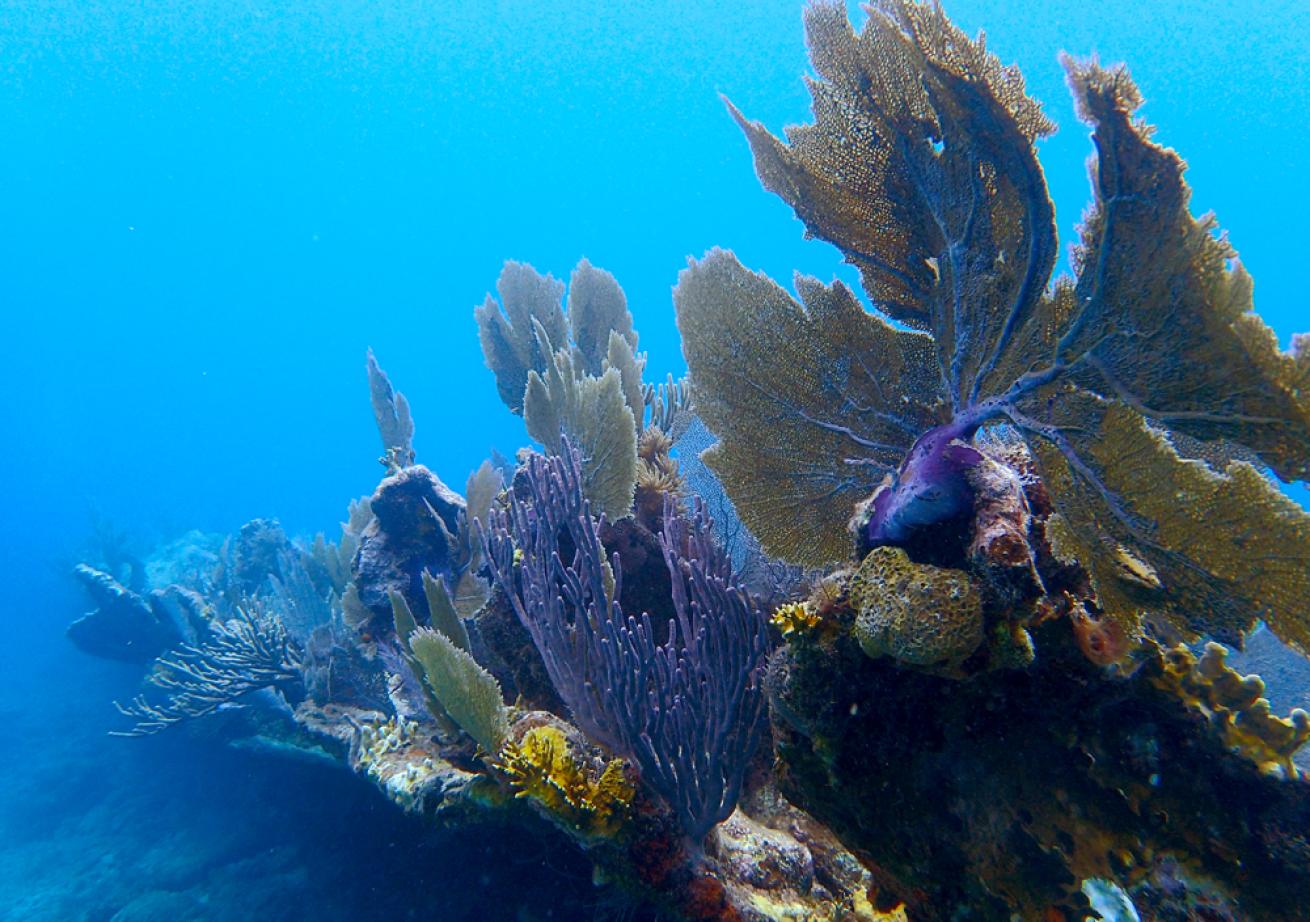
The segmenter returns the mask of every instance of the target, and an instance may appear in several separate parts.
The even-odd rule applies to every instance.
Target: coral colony
[[[228,539],[165,548],[168,579],[130,588],[86,565],[77,573],[98,607],[68,632],[89,653],[152,664],[123,733],[140,736],[178,726],[343,761],[432,824],[467,824],[492,814],[532,835],[565,834],[595,863],[597,879],[670,917],[694,920],[1093,919],[1092,896],[1114,891],[1145,919],[1302,919],[1310,896],[1310,788],[1296,762],[1310,716],[1272,714],[1260,678],[1235,673],[1224,655],[1261,621],[1292,650],[1310,649],[1310,519],[1275,483],[1310,479],[1310,339],[1284,353],[1252,309],[1252,283],[1211,219],[1191,216],[1183,161],[1134,116],[1141,99],[1126,70],[1066,58],[1069,86],[1094,139],[1093,200],[1074,248],[1073,277],[1050,279],[1057,250],[1053,210],[1033,145],[1053,129],[1017,73],[953,26],[938,5],[879,0],[858,35],[837,3],[807,9],[814,121],[778,139],[731,108],[749,141],[761,181],[859,270],[871,311],[846,286],[797,277],[798,297],[716,249],[683,271],[673,297],[690,379],[651,385],[623,293],[613,277],[583,260],[567,285],[512,262],[475,316],[483,352],[508,410],[521,414],[540,449],[483,464],[459,496],[414,459],[411,409],[369,353],[368,379],[388,472],[371,497],[353,504],[339,540],[299,544],[262,519]]]

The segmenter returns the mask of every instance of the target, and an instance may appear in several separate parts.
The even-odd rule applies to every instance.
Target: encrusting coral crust
[[[519,740],[506,740],[497,757],[497,769],[506,775],[519,797],[531,797],[586,835],[603,836],[616,833],[635,797],[635,789],[620,759],[608,761],[598,775],[589,772],[572,751],[566,735],[559,727],[546,724],[529,728]]]
[[[1199,658],[1188,648],[1181,645],[1163,653],[1159,677],[1153,680],[1158,687],[1172,692],[1203,714],[1218,731],[1225,744],[1264,769],[1278,771],[1290,779],[1298,776],[1292,757],[1310,738],[1310,714],[1298,707],[1285,719],[1272,715],[1263,680],[1254,675],[1243,676],[1225,663],[1226,649],[1211,642]]]
[[[888,656],[906,664],[928,666],[961,662],[976,650],[983,640],[984,627],[982,599],[965,572],[914,563],[900,548],[880,547],[870,552],[851,579],[850,603],[858,613],[853,630],[863,650],[871,657]]]

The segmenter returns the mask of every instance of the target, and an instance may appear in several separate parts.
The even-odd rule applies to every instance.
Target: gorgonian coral
[[[618,369],[608,368],[598,377],[587,374],[578,367],[576,355],[565,348],[554,353],[552,364],[544,373],[530,372],[524,398],[524,417],[529,434],[553,454],[561,451],[561,438],[567,438],[580,447],[583,454],[583,490],[598,510],[613,519],[624,517],[632,508],[637,472],[637,439],[633,414],[625,400],[622,375]]]
[[[560,456],[530,458],[523,479],[524,496],[511,492],[508,511],[492,510],[482,536],[488,567],[541,656],[550,679],[578,725],[588,736],[635,763],[644,782],[669,804],[687,835],[698,841],[733,811],[766,715],[758,674],[768,645],[765,623],[712,534],[710,521],[699,504],[688,519],[680,516],[672,499],[666,500],[659,544],[670,579],[672,617],[661,623],[649,613],[625,614],[620,603],[623,571],[617,554],[607,562],[600,535],[606,519],[594,517],[583,492],[584,473],[579,452],[565,438]]]
[[[567,322],[562,308],[563,284],[549,275],[542,276],[527,264],[509,261],[504,266],[496,284],[500,304],[489,294],[475,312],[481,346],[487,365],[495,374],[498,391],[503,401],[513,412],[521,413],[529,371],[546,369],[550,359],[553,345],[567,342]],[[543,342],[539,330],[546,334]]]
[[[205,716],[235,703],[248,694],[266,688],[289,685],[302,681],[302,652],[292,641],[278,616],[252,609],[237,608],[232,618],[212,623],[211,636],[195,644],[184,644],[160,658],[148,684],[162,690],[163,701],[152,700],[143,693],[127,704],[115,703],[120,712],[136,721],[128,731],[111,731],[114,736],[148,736],[186,720]]]
[[[637,473],[636,441],[647,409],[647,388],[642,379],[646,356],[636,351],[638,340],[622,289],[612,275],[582,259],[569,278],[566,315],[561,302],[565,287],[549,275],[543,276],[526,264],[507,262],[497,283],[503,308],[490,296],[474,311],[486,364],[495,374],[500,395],[511,411],[522,414],[529,434],[551,454],[559,453],[561,436],[566,436],[583,454],[587,495],[597,510],[617,520],[630,512]]]
[[[415,460],[415,453],[412,446],[414,427],[407,399],[400,392],[395,390],[370,349],[367,355],[367,369],[371,399],[375,420],[385,453],[380,460],[390,470],[398,470],[413,464]]]
[[[939,6],[904,0],[878,0],[857,36],[840,4],[818,3],[806,11],[815,124],[788,129],[786,144],[733,110],[749,139],[761,181],[793,207],[811,235],[835,244],[860,271],[864,288],[881,313],[868,313],[845,286],[797,278],[801,302],[720,250],[685,270],[674,298],[700,414],[722,441],[707,458],[769,553],[811,565],[843,560],[850,552],[844,530],[854,502],[885,480],[860,523],[862,547],[909,543],[926,530],[972,514],[976,495],[971,473],[987,456],[976,435],[987,425],[1006,422],[1027,440],[1057,513],[1048,530],[1058,553],[1086,567],[1103,611],[1133,633],[1148,616],[1188,636],[1206,632],[1231,639],[1263,617],[1280,637],[1303,650],[1310,646],[1310,517],[1279,492],[1268,476],[1310,479],[1310,337],[1298,337],[1287,354],[1252,309],[1252,283],[1211,218],[1193,218],[1180,157],[1151,141],[1151,129],[1134,116],[1142,97],[1124,69],[1065,59],[1079,114],[1094,128],[1093,199],[1073,253],[1074,278],[1049,283],[1057,248],[1053,211],[1033,145],[1054,127],[1024,91],[1023,79],[950,23]]]

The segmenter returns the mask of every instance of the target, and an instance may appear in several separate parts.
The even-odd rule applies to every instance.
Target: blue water
[[[174,742],[107,739],[114,699],[132,691],[138,673],[76,653],[62,635],[84,604],[66,575],[99,518],[148,545],[193,528],[228,532],[254,516],[278,516],[292,534],[335,529],[349,499],[370,491],[380,472],[363,368],[370,345],[415,410],[418,458],[456,486],[494,445],[508,454],[527,439],[483,367],[471,315],[508,257],[564,277],[581,255],[614,272],[625,289],[656,377],[682,369],[669,292],[686,259],[718,243],[779,280],[795,271],[851,278],[831,246],[806,242],[789,208],[758,187],[745,144],[717,94],[774,129],[808,119],[800,3],[442,2],[309,0],[295,4],[5,0],[0,3],[0,413],[2,493],[0,695],[0,919],[326,918],[422,918],[431,892],[446,888],[469,919],[480,878],[442,863],[442,850],[365,788],[317,769],[197,750]],[[1055,54],[1061,49],[1129,62],[1161,140],[1186,155],[1196,211],[1215,210],[1256,281],[1257,307],[1283,341],[1310,324],[1302,227],[1310,190],[1310,7],[1300,0],[1217,2],[950,0],[946,9],[970,33],[986,25],[991,48],[1020,68],[1061,129],[1040,150],[1066,242],[1087,199],[1086,132],[1075,120]]]

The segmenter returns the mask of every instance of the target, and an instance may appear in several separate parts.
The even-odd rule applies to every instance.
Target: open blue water
[[[112,699],[132,692],[138,672],[80,655],[62,632],[85,605],[67,575],[98,519],[148,545],[194,528],[229,532],[255,516],[277,516],[293,534],[335,530],[349,499],[371,490],[380,472],[363,368],[370,345],[415,409],[418,457],[454,485],[495,446],[508,454],[527,440],[519,421],[504,410],[480,354],[471,314],[509,257],[563,277],[582,255],[614,273],[625,288],[655,374],[682,369],[669,292],[686,258],[719,243],[773,277],[849,275],[832,247],[805,241],[790,209],[758,186],[745,142],[719,102],[720,92],[773,129],[809,118],[799,2],[473,2],[330,0],[213,3],[154,0],[0,0],[0,502],[0,919],[18,920],[515,918],[492,872],[451,860],[458,847],[426,835],[359,782],[321,768],[187,746],[183,740],[111,740]],[[1303,214],[1310,199],[1310,6],[1300,0],[1157,2],[1153,0],[949,0],[947,11],[970,32],[984,26],[1002,60],[1018,63],[1061,130],[1040,148],[1066,242],[1087,198],[1085,129],[1075,121],[1056,56],[1061,49],[1129,63],[1149,102],[1143,113],[1189,161],[1195,211],[1215,210],[1256,281],[1257,307],[1283,340],[1310,326]]]

